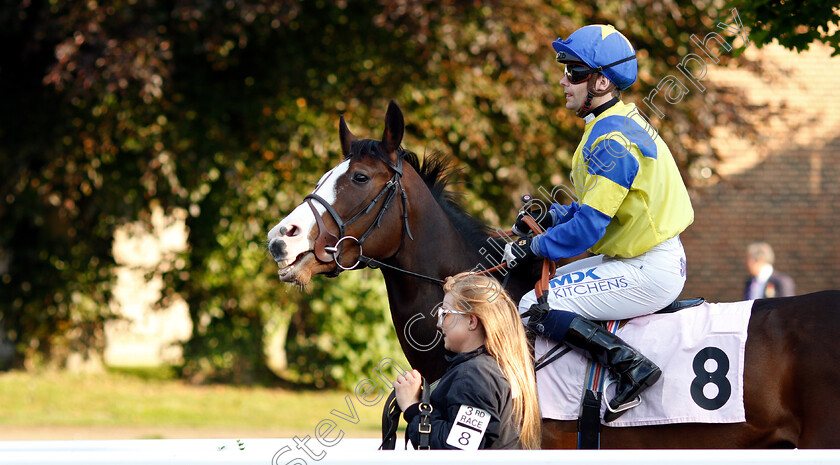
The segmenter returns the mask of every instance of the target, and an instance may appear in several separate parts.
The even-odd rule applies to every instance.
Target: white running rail
[[[434,465],[479,463],[483,465],[499,464],[630,465],[712,464],[717,465],[743,464],[770,465],[774,464],[795,465],[840,464],[840,450],[745,450],[611,451],[483,451],[471,452],[449,451],[376,451],[379,441],[375,439],[340,439],[327,448],[312,437],[300,439],[174,439],[51,441],[0,441],[0,465],[73,464],[95,465],[100,464],[129,465],[152,464],[250,464],[273,465],[336,464],[391,464],[396,463]]]

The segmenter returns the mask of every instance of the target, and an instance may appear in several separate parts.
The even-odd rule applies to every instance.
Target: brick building
[[[745,264],[745,248],[752,241],[766,241],[775,249],[776,268],[791,275],[795,281],[797,295],[824,289],[840,289],[840,218],[840,108],[840,57],[830,58],[830,48],[819,45],[800,55],[772,45],[759,50],[752,46],[746,52],[777,72],[772,76],[761,78],[749,71],[730,68],[710,69],[710,78],[740,88],[752,103],[772,110],[777,115],[769,117],[762,112],[754,112],[760,136],[754,141],[735,137],[725,127],[716,132],[713,142],[721,156],[708,183],[691,188],[696,220],[682,236],[688,258],[688,281],[682,296],[702,296],[713,302],[741,300],[748,275]]]

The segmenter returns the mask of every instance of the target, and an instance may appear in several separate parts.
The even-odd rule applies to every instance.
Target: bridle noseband
[[[362,245],[371,233],[380,226],[382,219],[399,191],[401,197],[402,205],[403,230],[399,247],[397,253],[401,249],[406,235],[412,240],[414,239],[409,228],[407,208],[408,204],[405,190],[401,182],[403,161],[401,157],[397,157],[397,166],[385,163],[395,173],[366,207],[362,209],[347,221],[343,221],[338,213],[325,199],[313,192],[304,198],[304,202],[308,204],[312,211],[319,229],[319,234],[315,241],[314,252],[317,259],[322,262],[327,263],[334,261],[338,266],[332,275],[336,276],[343,271],[356,268],[361,262],[367,265],[374,260],[362,255]],[[375,219],[367,229],[358,239],[352,236],[345,236],[345,229],[351,224],[362,216],[370,212],[384,195],[384,201]],[[358,261],[350,267],[346,267],[341,264],[341,256],[343,248],[342,242],[348,239],[353,239],[360,248]],[[321,204],[334,220],[338,228],[339,237],[328,231],[322,217],[313,204],[313,200]]]

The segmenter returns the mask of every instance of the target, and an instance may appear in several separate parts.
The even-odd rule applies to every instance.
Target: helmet
[[[628,40],[611,25],[590,25],[581,28],[574,32],[565,40],[559,38],[551,43],[557,54],[557,61],[562,63],[573,62],[582,62],[591,68],[602,68],[598,70],[621,90],[627,89],[635,82],[637,75],[637,63],[635,59],[635,50]]]

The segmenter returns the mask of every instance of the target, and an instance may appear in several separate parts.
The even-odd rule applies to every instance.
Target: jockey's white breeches
[[[576,261],[558,269],[549,283],[548,301],[551,308],[570,311],[593,320],[620,320],[653,313],[674,301],[682,291],[686,280],[686,256],[678,236],[660,243],[641,255],[631,258],[622,258],[599,255]],[[533,289],[523,297],[518,305],[520,313],[527,311],[537,300]]]

